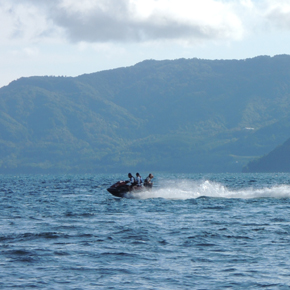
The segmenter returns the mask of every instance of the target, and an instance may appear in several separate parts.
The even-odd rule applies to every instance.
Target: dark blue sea
[[[116,175],[40,175],[0,176],[0,289],[7,289],[167,289],[290,289],[290,174],[162,174],[152,172],[155,176],[153,189],[149,193],[129,194],[124,198],[113,197],[106,189],[115,182],[126,178],[127,173]]]

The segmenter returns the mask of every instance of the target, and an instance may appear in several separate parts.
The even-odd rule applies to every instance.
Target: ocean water
[[[155,178],[153,191],[137,194],[129,194],[124,198],[116,198],[106,191],[107,187],[119,180],[126,178],[126,175],[42,175],[0,176],[0,289],[167,289],[290,289],[290,174],[162,174],[154,173]]]

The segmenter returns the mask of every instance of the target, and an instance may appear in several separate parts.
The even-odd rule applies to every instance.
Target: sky
[[[1,21],[0,32],[0,87],[8,85],[12,81],[22,77],[52,75],[57,76],[75,76],[104,70],[130,66],[147,59],[154,59],[158,60],[186,58],[215,59],[244,59],[262,55],[290,54],[290,0],[285,0],[0,0],[0,17]]]

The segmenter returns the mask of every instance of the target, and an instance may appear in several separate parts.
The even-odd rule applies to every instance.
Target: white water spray
[[[213,182],[208,180],[202,181],[181,180],[177,181],[172,181],[162,186],[154,188],[150,191],[146,192],[129,194],[128,197],[141,199],[156,198],[162,198],[167,199],[178,200],[195,199],[201,197],[226,198],[240,198],[244,199],[259,198],[267,197],[278,198],[290,198],[290,185],[278,185],[270,187],[266,187],[258,188],[250,187],[234,190],[236,189],[230,189],[223,185],[219,183]]]

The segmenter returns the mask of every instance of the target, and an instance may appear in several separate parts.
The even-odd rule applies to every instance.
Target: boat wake
[[[169,184],[159,187],[154,188],[150,191],[146,192],[129,194],[127,197],[140,199],[159,198],[178,200],[194,199],[202,197],[225,198],[238,198],[242,199],[265,198],[290,198],[290,185],[281,184],[276,186],[256,188],[252,187],[248,187],[240,189],[231,189],[219,183],[213,182],[208,180],[202,181],[197,181],[184,180],[180,181],[174,181]]]

